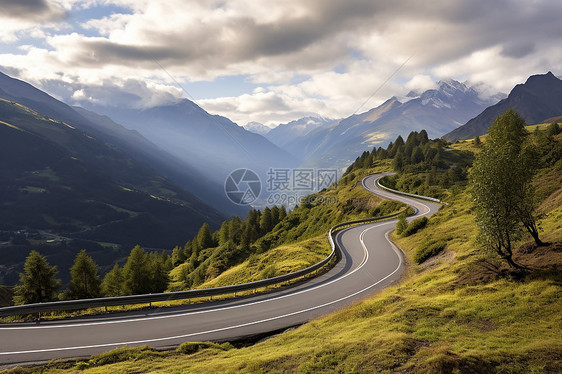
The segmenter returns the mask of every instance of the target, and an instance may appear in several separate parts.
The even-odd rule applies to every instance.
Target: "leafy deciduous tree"
[[[479,242],[488,248],[492,249],[513,267],[521,267],[512,260],[512,244],[522,236],[521,223],[531,233],[537,242],[541,244],[533,213],[534,209],[533,191],[530,183],[534,172],[533,153],[525,141],[528,134],[524,127],[526,121],[511,109],[495,120],[489,130],[487,142],[482,151],[476,158],[470,176],[476,219],[479,231],[478,236]]]

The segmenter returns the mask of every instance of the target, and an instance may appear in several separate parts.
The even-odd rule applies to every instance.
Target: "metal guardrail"
[[[396,194],[402,195],[406,196],[434,202],[442,204],[446,204],[439,200],[440,199],[425,196],[408,193],[392,189],[383,185],[380,183],[380,179],[384,178],[389,175],[386,175],[377,179],[376,180],[376,185],[380,188]]]
[[[0,317],[41,313],[56,311],[73,310],[102,307],[138,304],[204,297],[209,297],[257,289],[271,285],[293,280],[300,277],[307,275],[321,268],[327,264],[336,256],[341,259],[341,251],[334,242],[333,236],[336,231],[352,225],[372,222],[387,219],[397,216],[399,213],[389,215],[347,222],[333,226],[328,233],[330,245],[332,249],[331,253],[326,258],[319,262],[306,268],[295,272],[266,279],[242,284],[212,288],[160,293],[110,297],[74,300],[70,300],[28,304],[12,306],[0,308]]]
[[[322,267],[328,263],[336,254],[335,247],[333,249],[329,256],[323,260],[307,268],[291,273],[253,282],[235,285],[204,289],[148,294],[73,300],[58,301],[41,303],[27,304],[0,308],[0,317],[15,315],[20,315],[69,310],[114,306],[138,304],[204,297],[209,297],[245,291],[252,290],[292,280],[309,274]]]

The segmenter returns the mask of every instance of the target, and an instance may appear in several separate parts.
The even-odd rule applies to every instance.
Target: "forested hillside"
[[[351,220],[384,215],[405,210],[404,204],[379,198],[365,191],[361,185],[361,179],[367,175],[365,169],[359,172],[346,175],[343,180],[327,189],[307,197],[289,213],[284,207],[266,208],[262,211],[252,209],[244,220],[237,217],[223,222],[218,230],[213,231],[205,222],[194,237],[182,246],[176,246],[169,257],[166,252],[151,251],[137,245],[133,248],[123,266],[116,264],[103,277],[99,277],[95,262],[89,266],[96,269],[87,276],[92,279],[98,277],[99,292],[88,293],[85,297],[112,296],[182,290],[240,283],[268,278],[306,268],[327,256],[331,251],[326,233],[335,224]],[[58,295],[58,285],[42,302],[59,298],[77,298],[69,289]],[[19,297],[18,302],[23,303],[36,302],[40,300]],[[380,163],[385,170],[389,170],[388,161]],[[49,263],[44,259],[44,269],[49,269]],[[55,272],[51,278],[56,279],[62,275]],[[68,273],[67,278],[72,281],[75,277]],[[74,264],[79,260],[76,256]],[[59,287],[62,292],[65,287]]]

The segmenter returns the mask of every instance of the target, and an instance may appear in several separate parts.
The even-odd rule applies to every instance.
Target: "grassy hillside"
[[[237,218],[224,223],[220,230],[213,233],[214,245],[209,248],[194,249],[199,239],[195,238],[184,247],[175,249],[176,253],[183,251],[184,260],[171,271],[170,290],[175,290],[242,283],[284,274],[305,268],[317,262],[330,253],[330,249],[326,233],[335,224],[351,220],[384,215],[399,211],[405,208],[404,204],[384,200],[376,197],[364,190],[361,185],[362,178],[369,173],[365,169],[349,174],[337,185],[313,195],[277,222],[273,228],[259,233],[264,212],[253,211],[244,222]],[[256,233],[246,245],[242,238],[247,231]],[[387,163],[381,163],[381,168],[388,170]]]
[[[319,262],[323,259],[332,251],[326,235],[322,235],[317,237],[296,243],[284,245],[272,249],[265,254],[252,254],[247,260],[240,264],[232,267],[225,271],[215,278],[202,284],[199,288],[209,288],[249,282],[263,279],[300,270]]]
[[[447,187],[439,187],[448,203],[430,219],[427,226],[411,236],[393,238],[406,255],[408,266],[402,282],[350,307],[249,347],[237,348],[229,345],[187,343],[175,351],[159,352],[150,348],[120,349],[74,363],[53,363],[47,366],[11,372],[74,373],[129,373],[133,372],[184,373],[232,373],[289,372],[306,373],[329,372],[369,373],[374,372],[425,373],[562,373],[562,303],[562,161],[558,158],[545,163],[535,178],[541,200],[540,211],[544,214],[540,222],[541,235],[550,245],[536,248],[528,237],[518,243],[514,259],[527,267],[527,272],[516,276],[493,254],[484,252],[475,245],[476,227],[471,210],[471,198],[463,181],[458,181]],[[444,250],[419,264],[414,261],[417,253],[435,241],[444,243]],[[372,162],[351,172],[345,188],[353,186],[358,176],[379,170]],[[553,148],[543,149],[548,152],[562,148],[562,133],[548,139]],[[469,142],[452,145],[451,150],[463,147],[464,151],[478,152]],[[405,173],[401,176],[407,181],[409,176]]]

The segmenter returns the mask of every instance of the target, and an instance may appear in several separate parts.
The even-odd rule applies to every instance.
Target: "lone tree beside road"
[[[478,228],[478,240],[485,248],[492,249],[513,267],[521,267],[512,260],[512,249],[513,243],[522,237],[524,229],[528,231],[539,246],[543,244],[539,237],[534,211],[535,207],[534,191],[531,182],[535,172],[536,162],[536,152],[532,144],[528,140],[528,133],[524,127],[525,123],[524,119],[513,110],[509,110],[495,120],[489,129],[488,137],[481,153],[477,155],[470,176],[474,206]]]
[[[21,284],[15,287],[15,296],[14,300],[16,304],[23,304],[45,302],[56,300],[61,281],[54,278],[58,272],[56,266],[50,266],[45,257],[33,249],[26,259],[24,266],[24,272],[20,274],[20,278]]]

